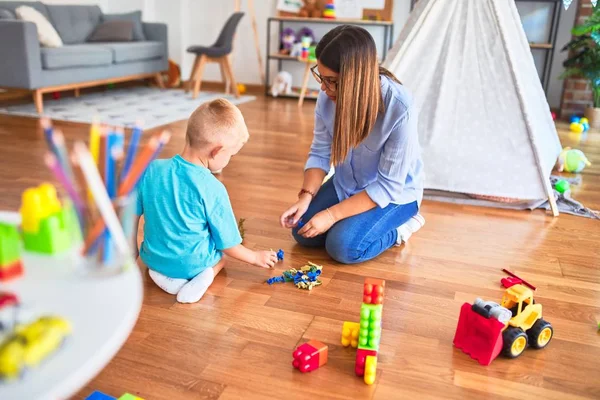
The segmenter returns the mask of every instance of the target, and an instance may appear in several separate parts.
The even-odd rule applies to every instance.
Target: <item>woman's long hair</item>
[[[319,62],[340,75],[337,81],[336,108],[332,148],[332,161],[335,166],[343,162],[351,149],[356,147],[366,138],[373,128],[379,113],[385,111],[382,96],[379,75],[384,75],[398,82],[394,75],[378,64],[376,46],[372,37],[367,30],[357,26],[347,25],[341,25],[331,30],[321,39],[316,48],[316,56]]]

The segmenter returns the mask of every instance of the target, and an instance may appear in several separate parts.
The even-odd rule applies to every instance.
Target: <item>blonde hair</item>
[[[191,115],[188,121],[186,133],[186,141],[191,148],[200,148],[209,145],[222,145],[228,147],[232,147],[242,142],[247,141],[249,134],[242,115],[239,109],[226,99],[221,98],[201,104]]]
[[[365,29],[355,26],[343,25],[335,28],[328,32],[317,45],[316,52],[317,59],[326,67],[338,73],[336,100],[336,109],[331,156],[331,160],[334,165],[338,165],[343,162],[350,150],[357,147],[368,136],[376,122],[379,113],[385,112],[380,83],[380,75],[384,75],[395,81],[399,82],[392,73],[379,66],[377,58],[376,45],[371,35]]]

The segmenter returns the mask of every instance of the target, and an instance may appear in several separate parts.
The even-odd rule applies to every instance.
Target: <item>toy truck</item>
[[[501,353],[510,358],[515,358],[521,355],[527,346],[537,349],[546,348],[553,336],[553,329],[550,323],[542,319],[542,305],[535,303],[532,290],[521,283],[506,288],[501,304],[477,299],[473,305],[466,303],[462,306],[454,341],[454,345],[483,365],[488,365]]]

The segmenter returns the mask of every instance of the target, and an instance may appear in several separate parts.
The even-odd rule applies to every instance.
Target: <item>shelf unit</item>
[[[555,49],[558,32],[558,28],[562,7],[562,0],[512,0],[518,3],[553,3],[553,7],[550,20],[551,20],[551,25],[549,35],[549,43],[530,43],[530,48],[533,50],[538,50],[545,51],[544,62],[541,79],[544,90],[547,95],[551,72],[551,67]],[[411,12],[416,2],[419,0],[411,0]]]
[[[287,55],[278,54],[279,49],[273,51],[271,41],[271,31],[273,23],[277,23],[278,29],[278,38],[284,27],[284,23],[298,23],[327,24],[334,25],[349,24],[363,26],[379,26],[384,28],[383,39],[383,52],[382,57],[385,58],[393,43],[394,25],[392,21],[383,21],[359,19],[337,19],[315,18],[306,18],[286,16],[284,17],[269,17],[267,23],[267,61],[265,67],[265,75],[266,79],[265,90],[265,94],[269,96],[270,84],[270,62],[277,61],[277,72],[282,70],[283,61],[307,63],[308,61],[299,57],[294,57]],[[299,91],[288,95],[281,94],[277,97],[283,97],[300,98],[300,88],[294,88]],[[308,94],[303,97],[309,99],[316,99],[318,95]]]

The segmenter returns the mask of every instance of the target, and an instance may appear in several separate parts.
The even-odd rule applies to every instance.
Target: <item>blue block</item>
[[[84,400],[116,400],[116,398],[105,394],[101,392],[97,391],[95,391],[88,397]]]

